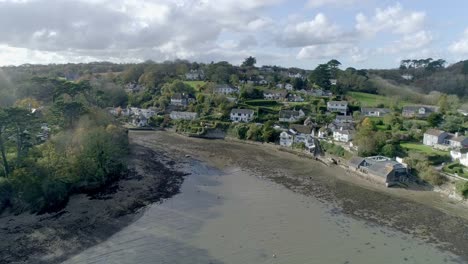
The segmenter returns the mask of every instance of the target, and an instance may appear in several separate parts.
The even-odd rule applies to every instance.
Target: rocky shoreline
[[[170,160],[162,153],[131,142],[130,170],[127,175],[104,190],[90,195],[73,195],[64,210],[52,214],[34,215],[27,213],[16,215],[3,214],[0,219],[0,263],[59,263],[71,256],[89,247],[100,243],[138,218],[143,208],[147,205],[158,202],[177,194],[186,174],[177,169],[174,162]]]
[[[272,146],[260,146],[220,140],[212,140],[188,138],[178,135],[165,132],[157,132],[164,133],[164,140],[156,142],[172,152],[177,151],[195,156],[199,159],[221,169],[227,166],[237,166],[258,177],[268,179],[284,186],[296,192],[313,197],[332,207],[334,213],[347,215],[365,221],[371,225],[383,225],[403,232],[409,235],[430,243],[434,244],[442,250],[451,252],[468,261],[468,212],[465,204],[457,203],[435,192],[421,189],[408,189],[388,188],[366,180],[345,170],[338,166],[328,167],[322,163],[309,159],[301,158],[294,154],[280,151]],[[151,134],[143,137],[154,138]]]
[[[252,175],[278,183],[296,192],[313,197],[330,207],[332,213],[343,214],[365,221],[370,225],[386,226],[434,244],[440,248],[460,256],[464,261],[468,261],[468,211],[459,204],[451,203],[438,193],[419,190],[391,189],[367,181],[349,173],[337,166],[328,167],[319,162],[292,154],[267,145],[261,146],[221,140],[210,140],[195,138],[189,138],[173,133],[159,131],[155,132],[134,131],[130,133],[132,152],[132,173],[109,188],[110,192],[105,192],[91,196],[79,195],[72,197],[66,208],[55,214],[35,215],[25,214],[17,216],[3,215],[0,219],[0,263],[58,263],[91,246],[98,244],[137,219],[146,205],[161,201],[178,193],[184,178],[185,160],[188,156],[221,170],[231,167],[238,167]]]

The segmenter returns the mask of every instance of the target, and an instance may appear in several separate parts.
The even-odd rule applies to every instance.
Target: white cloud
[[[378,49],[380,53],[389,54],[393,54],[402,52],[407,51],[411,51],[424,48],[431,44],[433,40],[433,36],[429,31],[421,30],[421,31],[411,34],[404,35],[402,39],[395,41],[388,46]]]
[[[284,30],[278,38],[278,42],[282,45],[288,47],[299,47],[336,42],[338,40],[343,41],[345,33],[341,30],[339,26],[333,23],[322,13],[318,13],[312,20],[299,22],[286,25]]]
[[[332,43],[334,44],[316,45],[312,45],[301,48],[301,49],[297,55],[297,59],[326,59],[338,57],[344,55],[348,51],[353,49],[353,45],[346,43]]]
[[[376,8],[374,17],[369,18],[360,12],[356,17],[356,30],[366,36],[372,36],[383,31],[388,31],[399,34],[409,34],[423,30],[425,24],[426,16],[425,12],[419,12],[413,11],[411,12],[404,10],[401,4],[397,3],[396,5],[388,7],[384,9]]]
[[[108,60],[122,56],[122,61],[127,61],[127,54],[142,60],[147,59],[160,60],[180,58],[198,59],[214,50],[222,48],[217,42],[222,32],[234,32],[239,38],[237,46],[245,44],[249,47],[255,46],[256,40],[250,37],[253,32],[263,31],[272,25],[273,20],[262,14],[262,10],[279,3],[283,0],[156,0],[152,1],[136,0],[98,0],[52,1],[45,0],[23,1],[0,0],[0,45],[30,50],[44,54],[59,54],[63,56],[78,57],[88,53],[90,57]],[[12,52],[9,60],[3,53],[2,65],[18,61]]]
[[[340,6],[349,5],[362,2],[367,2],[367,0],[309,0],[306,5],[307,7],[312,8],[316,8],[324,6]]]
[[[454,54],[459,55],[468,55],[468,28],[466,28],[461,38],[458,40],[452,43],[449,47],[449,51]]]

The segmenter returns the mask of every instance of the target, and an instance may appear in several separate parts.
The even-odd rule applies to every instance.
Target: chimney
[[[455,135],[455,137],[459,137],[459,132],[456,132]]]

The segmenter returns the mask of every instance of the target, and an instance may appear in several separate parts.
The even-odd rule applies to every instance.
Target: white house
[[[351,116],[345,116],[337,115],[334,122],[337,123],[352,123],[353,121],[353,117]]]
[[[381,117],[386,115],[390,113],[391,111],[390,109],[386,108],[368,108],[362,107],[361,110],[361,114],[362,116],[371,117]]]
[[[171,105],[180,106],[187,106],[188,104],[188,96],[184,94],[179,93],[175,93],[171,98],[170,103]]]
[[[148,119],[142,114],[138,114],[140,115],[137,115],[133,118],[132,123],[135,126],[139,127],[143,127],[148,126]]]
[[[284,88],[284,84],[280,83],[279,82],[276,86],[277,88],[282,89]]]
[[[200,80],[204,79],[204,74],[203,70],[195,70],[193,69],[189,72],[185,74],[185,78],[188,80]]]
[[[286,91],[276,90],[268,90],[263,93],[263,95],[265,99],[276,100],[283,100],[287,96],[287,92]]]
[[[468,137],[459,135],[459,133],[452,134],[441,130],[435,129],[429,129],[424,133],[423,140],[423,144],[426,145],[443,149],[450,149],[463,148],[468,147]]]
[[[337,79],[331,79],[329,80],[331,85],[336,86],[337,84]]]
[[[305,113],[301,110],[298,111],[294,110],[281,110],[279,113],[279,121],[282,122],[295,122],[299,120],[305,116]]]
[[[216,86],[214,90],[215,93],[222,94],[226,95],[236,93],[240,90],[239,89],[235,87],[233,87],[227,84],[220,84]]]
[[[335,141],[344,142],[350,142],[353,138],[354,131],[350,130],[345,130],[341,129],[339,130],[335,130],[333,133],[333,138]]]
[[[348,102],[346,101],[331,101],[327,102],[327,110],[331,112],[338,112],[344,114],[346,114],[348,109]]]
[[[294,143],[307,143],[307,140],[313,136],[313,130],[312,126],[308,126],[296,124],[292,124],[290,125],[290,129],[289,131],[295,135],[294,139]]]
[[[172,111],[170,114],[170,118],[174,120],[194,120],[198,118],[198,114],[195,112],[186,112]]]
[[[429,129],[424,133],[423,140],[423,144],[429,146],[434,146],[438,144],[444,144],[445,139],[448,135],[448,133],[444,131],[436,129]]]
[[[254,111],[249,109],[232,109],[230,115],[230,117],[231,121],[238,122],[249,122],[253,120],[254,116]]]
[[[450,153],[451,156],[454,161],[459,161],[460,163],[461,164],[467,167],[468,167],[468,149],[457,149],[455,150],[451,150]]]
[[[289,91],[294,89],[293,85],[289,83],[286,83],[284,86],[286,90],[290,90]]]
[[[280,135],[280,145],[283,146],[287,147],[291,147],[293,143],[293,138],[294,138],[293,134],[289,131],[282,131]]]
[[[302,96],[293,94],[289,94],[288,97],[288,101],[291,102],[304,102],[304,98]]]

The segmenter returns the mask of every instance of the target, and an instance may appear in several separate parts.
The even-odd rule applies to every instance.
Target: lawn
[[[204,81],[184,81],[184,83],[189,85],[198,91],[197,87],[200,87],[205,85],[207,83]]]
[[[386,107],[390,107],[390,106],[392,102],[393,98],[381,95],[373,94],[358,92],[348,92],[348,96],[352,97],[354,100],[359,101],[362,107],[376,107],[379,105],[383,105]],[[398,101],[398,104],[400,107],[409,104],[406,102]]]
[[[444,155],[448,155],[448,152],[437,150],[434,149],[429,146],[424,145],[420,143],[416,143],[406,142],[407,143],[402,143],[400,144],[402,148],[409,151],[413,151],[418,152],[429,155],[434,154],[443,156]]]

